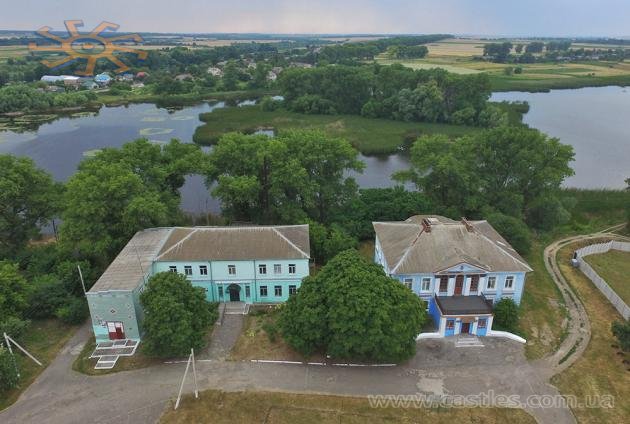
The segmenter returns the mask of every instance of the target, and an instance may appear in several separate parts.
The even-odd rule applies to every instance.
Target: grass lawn
[[[302,361],[307,360],[303,356],[293,350],[283,341],[281,336],[278,333],[272,341],[264,327],[270,325],[274,325],[277,318],[278,311],[274,308],[266,312],[250,312],[250,314],[244,317],[243,329],[237,341],[230,354],[230,359],[235,361],[256,359]]]
[[[281,110],[271,112],[263,111],[257,106],[219,109],[199,116],[205,124],[197,128],[193,137],[194,141],[200,144],[211,144],[216,142],[222,134],[233,131],[250,133],[260,128],[272,128],[277,130],[315,128],[320,129],[332,136],[345,138],[363,154],[376,154],[395,153],[404,145],[416,139],[419,135],[426,134],[440,133],[455,137],[463,135],[480,129],[470,127],[444,124],[403,122],[384,119],[372,119],[354,115],[310,115]]]
[[[9,391],[4,392],[0,392],[0,410],[4,409],[15,402],[23,391],[31,384],[44,369],[56,356],[60,350],[73,335],[75,331],[78,327],[65,324],[55,319],[49,319],[47,320],[37,320],[32,322],[30,327],[24,335],[18,342],[44,365],[44,367],[40,367],[16,348],[14,348],[17,364],[21,374],[21,378],[18,387]]]
[[[570,259],[574,250],[583,246],[580,244],[571,244],[560,250],[558,258],[562,272],[586,308],[591,324],[592,336],[584,355],[566,371],[552,379],[563,395],[573,395],[583,403],[588,396],[614,395],[614,408],[574,408],[573,410],[579,422],[588,423],[616,423],[627,422],[630,412],[630,365],[630,354],[620,352],[616,340],[611,332],[611,322],[622,319],[615,309],[591,282],[578,270],[570,266]]]
[[[534,418],[519,409],[477,408],[376,408],[370,406],[367,398],[261,392],[237,392],[229,393],[213,390],[209,390],[199,393],[199,400],[189,395],[183,398],[178,410],[168,409],[161,418],[160,423],[197,423],[206,422],[231,424],[236,423],[268,423],[272,424],[341,423],[347,424],[372,423],[501,423],[535,423]]]
[[[120,357],[117,362],[114,368],[109,370],[97,370],[93,368],[98,360],[89,358],[95,348],[96,343],[94,337],[91,337],[90,341],[86,344],[81,352],[72,365],[72,369],[78,372],[89,375],[102,375],[143,368],[162,363],[163,359],[149,357],[143,353],[143,344],[141,343],[133,356],[129,357]]]
[[[630,252],[625,252],[612,250],[604,254],[591,255],[584,258],[593,268],[627,304],[630,304]]]

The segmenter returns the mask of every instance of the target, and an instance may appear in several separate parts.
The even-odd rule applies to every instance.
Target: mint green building
[[[208,301],[227,302],[242,302],[250,304],[270,304],[283,302],[300,287],[302,279],[309,275],[310,247],[308,224],[288,226],[201,227],[154,228],[138,232],[129,242],[87,294],[94,332],[97,341],[125,339],[137,340],[141,338],[143,312],[138,298],[150,276],[160,272],[177,272],[186,276],[194,286],[204,287]]]

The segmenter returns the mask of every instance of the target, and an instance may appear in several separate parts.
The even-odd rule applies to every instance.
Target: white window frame
[[[283,288],[282,285],[275,285],[274,288],[274,296],[279,297],[281,297],[283,292]]]
[[[429,277],[423,277],[421,281],[421,291],[426,292],[430,292],[431,288],[431,278]],[[425,283],[428,283],[428,285],[425,289]]]
[[[491,291],[495,291],[496,289],[496,276],[489,276],[488,278],[487,276],[486,286],[487,290]],[[490,284],[492,280],[492,288]]]
[[[261,275],[266,275],[267,273],[267,269],[266,264],[258,264],[258,273]]]
[[[413,288],[413,278],[404,278],[403,283],[409,290],[412,290]]]
[[[296,264],[289,264],[288,267],[288,273],[291,274],[296,274]]]
[[[178,272],[177,267],[178,266],[169,266],[169,272],[177,273]]]
[[[259,287],[259,293],[261,297],[267,297],[268,295],[268,286],[264,285]]]
[[[292,295],[297,293],[297,286],[295,285],[289,285],[289,295]]]
[[[192,270],[192,266],[190,265],[185,265],[184,268],[184,274],[187,276],[192,276],[193,274]]]
[[[236,275],[236,265],[231,264],[229,265],[228,266],[228,274],[231,275]]]
[[[208,275],[208,269],[206,265],[200,265],[199,267],[199,271],[200,275]]]
[[[274,274],[281,274],[282,272],[282,265],[280,264],[274,264]]]
[[[511,275],[510,276],[506,276],[504,284],[504,289],[510,291],[514,290],[514,287],[515,277]],[[508,280],[510,283],[509,287],[508,285]]]

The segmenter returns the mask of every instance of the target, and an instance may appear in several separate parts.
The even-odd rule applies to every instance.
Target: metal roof
[[[287,226],[211,227],[175,228],[156,257],[156,261],[237,260],[270,259],[310,259],[309,225],[294,225]]]
[[[389,269],[389,273],[398,274],[435,273],[465,263],[493,272],[528,272],[533,271],[524,260],[487,221],[456,221],[440,216],[425,216],[419,215],[410,218],[403,222],[374,222],[373,225]]]
[[[92,292],[115,290],[133,290],[139,285],[154,261],[201,261],[224,260],[285,259],[310,259],[309,225],[288,226],[208,227],[180,227],[147,229],[137,233],[122,250],[90,290]]]
[[[492,314],[492,303],[481,296],[436,296],[435,298],[442,315],[465,315],[488,314]]]

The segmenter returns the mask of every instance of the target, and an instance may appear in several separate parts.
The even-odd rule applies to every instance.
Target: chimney
[[[431,232],[431,224],[429,220],[425,218],[423,219],[422,220],[422,224],[424,232],[429,233]]]
[[[464,217],[462,217],[461,220],[462,223],[466,228],[468,232],[474,232],[474,228],[470,222]]]

